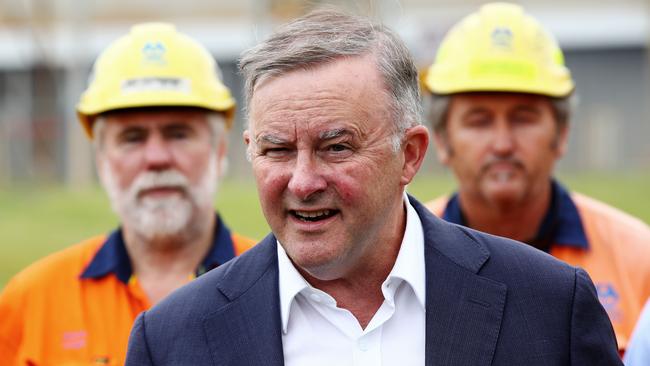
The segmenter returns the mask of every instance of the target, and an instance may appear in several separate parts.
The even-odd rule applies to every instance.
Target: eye
[[[279,158],[284,157],[290,154],[291,150],[289,148],[285,147],[269,147],[267,148],[263,148],[261,151],[261,155],[272,158]]]
[[[349,147],[343,144],[332,144],[328,146],[328,150],[332,152],[343,152],[349,150]]]
[[[146,131],[142,129],[138,129],[132,128],[134,129],[128,129],[119,134],[118,140],[120,143],[131,144],[139,143],[145,141],[147,136]]]
[[[518,112],[520,113],[515,113],[512,117],[512,122],[519,124],[527,124],[535,122],[538,119],[536,114],[535,113],[527,112]]]
[[[488,116],[482,115],[477,115],[469,117],[465,121],[465,125],[469,127],[473,127],[477,128],[484,127],[488,126],[491,122],[491,120]]]
[[[330,159],[343,159],[348,157],[352,154],[353,150],[351,146],[345,143],[333,143],[325,146],[321,151],[322,156],[326,157]]]
[[[166,138],[171,139],[181,140],[189,138],[192,134],[192,129],[188,126],[180,125],[178,126],[172,126],[165,129],[164,134]]]

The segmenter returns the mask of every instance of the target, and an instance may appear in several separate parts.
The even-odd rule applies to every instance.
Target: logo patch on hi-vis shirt
[[[612,322],[616,322],[622,320],[622,312],[620,308],[620,295],[616,290],[613,284],[609,282],[595,282],[599,300],[607,312]]]
[[[69,350],[80,349],[85,347],[87,343],[87,332],[82,330],[80,331],[68,331],[63,333],[62,342],[62,348]]]

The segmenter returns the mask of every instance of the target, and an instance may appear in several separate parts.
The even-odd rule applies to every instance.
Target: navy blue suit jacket
[[[420,203],[410,198],[423,223],[425,243],[426,281],[426,365],[523,365],[527,366],[574,365],[621,365],[611,324],[599,302],[592,282],[584,271],[565,264],[542,252],[517,242],[485,234],[445,222],[429,213]],[[131,366],[158,365],[283,365],[276,243],[276,238],[270,234],[263,241],[243,255],[206,274],[175,292],[155,307],[139,316],[132,330],[126,364]]]

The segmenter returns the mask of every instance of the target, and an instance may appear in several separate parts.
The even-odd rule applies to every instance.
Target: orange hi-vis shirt
[[[553,181],[553,202],[541,226],[539,236],[545,236],[551,239],[549,254],[570,264],[585,269],[593,280],[601,303],[609,315],[617,338],[619,349],[624,351],[645,303],[650,296],[650,227],[640,220],[601,202],[577,193],[570,194],[561,186]],[[432,212],[448,221],[463,225],[464,221],[457,195],[450,197],[441,197],[425,204]]]
[[[110,235],[95,237],[53,254],[33,264],[12,278],[0,295],[0,366],[21,365],[59,365],[123,365],[125,361],[128,339],[132,325],[138,314],[152,306],[131,271],[131,263],[119,229]],[[198,276],[253,247],[254,241],[235,234],[231,234],[221,219],[217,217],[213,246],[194,275]],[[188,273],[188,280],[193,277]]]

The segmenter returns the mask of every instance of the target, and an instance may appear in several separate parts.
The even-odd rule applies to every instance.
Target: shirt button
[[[310,293],[310,297],[313,301],[318,302],[322,301],[321,300],[321,299],[320,295],[316,294],[317,293],[312,293],[311,295]]]
[[[358,347],[361,351],[365,351],[364,352],[368,350],[368,342],[364,339],[360,339],[358,342]]]

